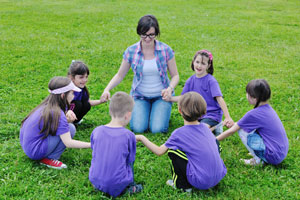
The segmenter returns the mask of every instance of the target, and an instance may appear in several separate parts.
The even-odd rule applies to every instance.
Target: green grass
[[[251,108],[245,97],[245,86],[251,79],[264,78],[271,84],[272,94],[271,105],[276,110],[286,129],[290,144],[288,156],[280,166],[253,167],[245,166],[238,159],[247,157],[247,152],[237,135],[222,141],[223,149],[222,156],[229,172],[218,186],[206,191],[195,191],[191,196],[166,186],[165,182],[170,176],[169,162],[167,156],[158,157],[138,143],[135,167],[135,180],[144,184],[144,192],[130,197],[121,197],[135,199],[300,199],[300,160],[299,155],[300,109],[300,67],[300,23],[299,1],[261,0],[245,1],[224,0],[182,1],[171,0],[133,1],[105,0],[101,1],[87,0],[62,1],[12,0],[0,0],[0,178],[0,199],[98,199],[107,198],[100,192],[94,192],[88,178],[91,155],[91,149],[67,149],[60,159],[68,165],[68,169],[59,171],[45,168],[27,158],[20,147],[18,136],[21,120],[48,95],[47,88],[48,81],[54,76],[59,75],[65,76],[71,60],[78,59],[88,64],[91,73],[88,84],[92,99],[97,99],[111,78],[117,71],[121,62],[123,50],[140,39],[136,34],[137,19],[146,14],[154,14],[159,20],[161,31],[160,40],[171,46],[175,52],[177,64],[181,79],[175,93],[180,93],[187,78],[193,74],[190,68],[191,59],[196,51],[203,48],[211,50],[214,56],[215,76],[219,82],[231,115],[236,122]],[[108,105],[102,104],[92,109],[77,130],[76,139],[88,141],[91,133],[95,127],[109,122]],[[173,107],[169,132],[164,135],[146,135],[159,146],[166,141],[172,131],[183,124],[175,103]],[[131,70],[122,83],[111,92],[113,93],[119,90],[129,92],[132,79]]]

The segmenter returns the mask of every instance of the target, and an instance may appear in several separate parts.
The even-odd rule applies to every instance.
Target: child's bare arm
[[[90,148],[91,146],[92,145],[88,142],[84,142],[72,139],[71,136],[70,132],[67,132],[67,133],[60,135],[60,137],[62,141],[67,148]]]
[[[100,100],[89,100],[89,102],[91,106],[95,106],[105,102],[106,101]]]
[[[160,147],[153,143],[148,139],[145,136],[141,135],[136,135],[136,139],[137,141],[141,141],[147,148],[155,154],[159,156],[164,154],[168,149],[164,144],[160,146]]]
[[[230,116],[227,106],[222,96],[218,96],[217,98],[216,96],[216,99],[222,110],[224,114],[225,119],[224,120],[224,125],[228,127],[229,128],[231,128],[234,124],[234,122]]]
[[[219,141],[221,141],[230,136],[240,129],[240,128],[236,122],[232,127],[224,132],[215,138]]]
[[[171,102],[178,102],[180,97],[181,96],[168,96],[170,97],[163,98],[163,100]]]

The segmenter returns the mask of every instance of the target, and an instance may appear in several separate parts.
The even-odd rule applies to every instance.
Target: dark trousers
[[[179,189],[185,189],[192,188],[192,185],[188,182],[186,174],[186,170],[188,161],[188,159],[186,155],[183,151],[169,149],[168,151],[168,155],[171,160],[171,166],[172,178],[175,186]],[[221,151],[221,147],[219,146],[219,142],[220,141],[216,140],[216,144],[218,147],[219,152]]]
[[[186,171],[188,160],[185,153],[179,150],[175,150],[169,149],[168,151],[168,155],[171,160],[171,166],[172,178],[175,186],[179,189],[185,189],[192,188],[192,185],[188,182],[186,174]]]
[[[89,102],[88,101],[84,101],[74,100],[71,102],[71,109],[75,114],[77,118],[78,119],[74,121],[74,123],[78,123],[86,114],[91,108],[91,106]]]

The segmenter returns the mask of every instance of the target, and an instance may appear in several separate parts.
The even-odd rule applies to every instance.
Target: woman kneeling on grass
[[[192,191],[192,186],[198,189],[205,190],[217,185],[226,174],[227,170],[219,154],[217,142],[215,137],[208,127],[203,123],[198,122],[198,118],[205,114],[206,110],[206,103],[200,94],[193,92],[189,92],[179,97],[178,109],[184,120],[184,126],[175,130],[165,144],[164,144],[159,147],[151,142],[144,135],[136,135],[137,141],[141,141],[147,148],[157,155],[162,155],[168,151],[168,155],[172,161],[172,174],[173,180],[168,180],[167,184],[175,188],[180,188],[187,192]]]
[[[235,125],[216,138],[220,141],[238,131],[240,138],[253,157],[252,159],[240,159],[246,164],[253,165],[257,165],[265,163],[276,165],[283,161],[287,154],[289,145],[287,136],[285,130],[281,121],[273,108],[269,105],[268,101],[271,95],[271,90],[269,84],[263,79],[257,79],[249,82],[246,88],[246,96],[250,104],[255,105],[253,110],[248,111]]]
[[[171,115],[172,103],[164,100],[165,97],[170,96],[173,92],[175,87],[179,81],[179,77],[175,60],[175,56],[173,50],[167,45],[155,39],[160,35],[159,23],[154,15],[145,15],[139,20],[137,28],[137,33],[140,37],[140,41],[127,48],[124,53],[122,62],[118,72],[111,80],[103,92],[101,98],[101,102],[110,100],[110,91],[122,81],[131,67],[134,74],[130,95],[134,98],[134,102],[135,102],[130,125],[131,130],[136,133],[142,133],[148,131],[155,133],[161,132],[166,133],[169,127],[169,120]],[[171,77],[169,81],[168,71]]]
[[[53,77],[48,84],[50,95],[39,105],[34,109],[31,112],[22,122],[20,133],[20,143],[26,155],[33,160],[40,160],[40,163],[49,167],[57,169],[67,168],[67,166],[58,160],[66,147],[71,148],[90,148],[90,143],[81,141],[73,140],[76,130],[74,125],[68,122],[74,121],[76,117],[69,113],[64,113],[69,109],[70,103],[74,97],[73,91],[80,92],[81,90],[75,86],[69,78],[65,77]]]

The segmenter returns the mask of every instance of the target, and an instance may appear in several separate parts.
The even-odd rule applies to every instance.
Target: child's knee
[[[215,136],[216,136],[220,135],[223,131],[223,126],[222,125],[218,127],[214,130],[214,132]]]
[[[83,103],[82,106],[84,109],[85,110],[88,112],[91,108],[91,104],[87,101]]]
[[[76,128],[74,124],[73,123],[69,123],[69,130],[72,138],[74,138],[76,132]]]
[[[148,127],[148,122],[146,120],[137,118],[132,118],[130,122],[130,129],[135,133],[142,133],[146,131],[147,131]]]
[[[240,129],[239,128],[238,133],[241,139],[242,138],[248,138],[246,137],[250,134],[249,133],[242,129]]]
[[[147,127],[143,125],[133,124],[131,125],[130,126],[131,130],[135,133],[144,133],[147,129]]]

